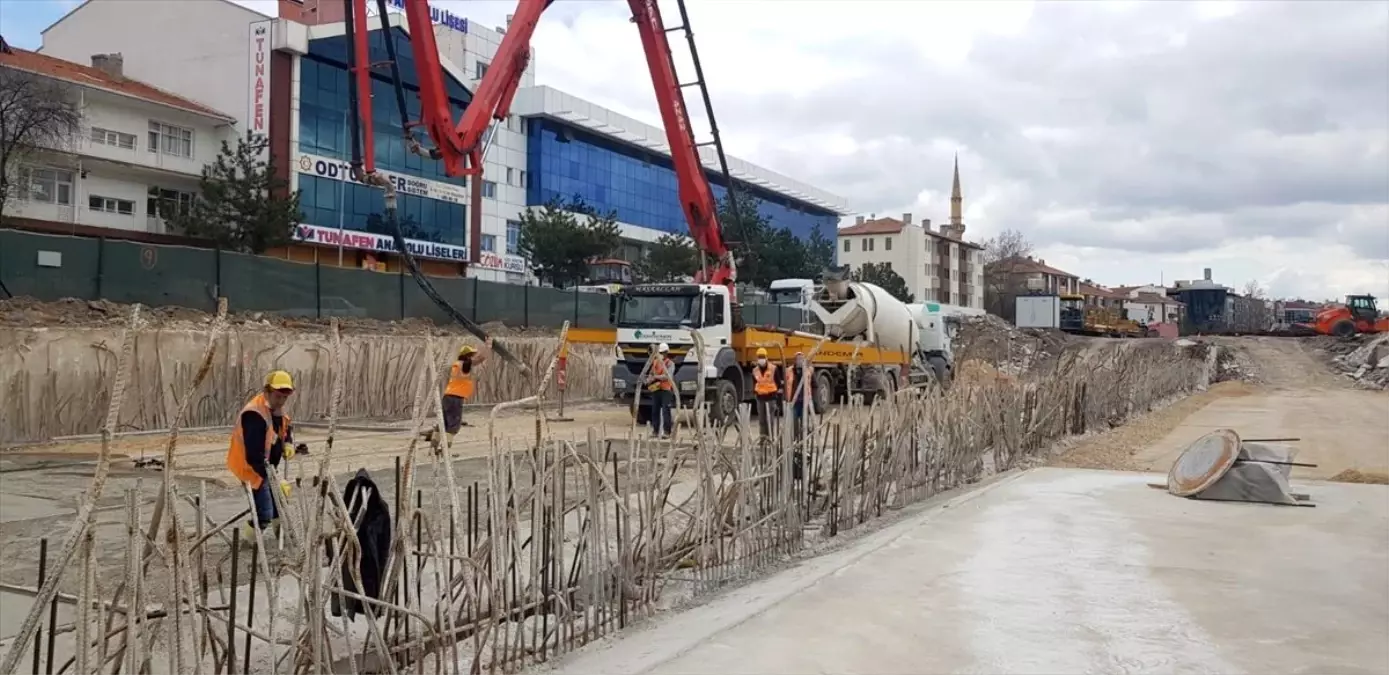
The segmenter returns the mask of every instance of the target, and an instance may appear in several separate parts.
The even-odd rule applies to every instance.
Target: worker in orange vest
[[[474,368],[485,362],[490,355],[493,342],[490,336],[484,344],[484,349],[480,351],[467,344],[459,349],[457,360],[451,365],[450,376],[441,403],[445,426],[444,431],[448,436],[450,446],[460,428],[465,425],[462,419],[464,402],[475,394]]]
[[[798,440],[802,434],[805,402],[807,397],[806,390],[813,386],[813,379],[808,383],[804,383],[804,379],[810,375],[811,371],[806,368],[805,357],[803,353],[797,352],[794,358],[794,365],[785,372],[785,398],[792,405],[794,425],[794,435]]]
[[[657,347],[646,382],[647,389],[651,400],[650,414],[653,438],[670,437],[673,433],[673,408],[675,400],[675,364],[669,356],[669,345],[661,342]]]
[[[278,466],[282,460],[292,459],[296,451],[292,438],[291,419],[282,409],[294,390],[293,378],[286,371],[278,370],[268,374],[262,389],[243,406],[234,423],[226,460],[227,467],[237,479],[251,487],[257,527],[264,529],[278,518],[268,477],[267,466]],[[288,497],[290,484],[283,481],[280,487]],[[254,539],[254,531],[248,527],[246,534]]]
[[[753,369],[754,393],[756,397],[760,431],[761,435],[765,437],[772,434],[772,419],[779,412],[782,395],[784,388],[783,374],[777,365],[768,361],[768,351],[764,348],[759,348],[756,353],[757,363]]]

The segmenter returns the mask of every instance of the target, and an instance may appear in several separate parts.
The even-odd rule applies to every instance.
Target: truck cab
[[[700,387],[705,387],[707,400],[716,407],[715,417],[730,413],[742,399],[746,385],[745,376],[733,347],[733,307],[726,286],[701,284],[642,284],[626,288],[615,300],[614,317],[616,328],[616,361],[612,370],[613,397],[630,403],[641,384],[641,374],[653,349],[662,342],[669,346],[669,355],[675,366],[676,391],[683,401],[692,401]],[[699,355],[693,353],[695,332],[700,335],[705,349],[703,361],[706,365],[701,373]]]

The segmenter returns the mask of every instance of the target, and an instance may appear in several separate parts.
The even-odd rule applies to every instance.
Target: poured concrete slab
[[[12,493],[7,490],[0,490],[0,521],[4,523],[38,519],[71,514],[76,511],[68,505],[56,500],[29,496]]]
[[[1040,673],[1264,673],[1268,672],[1385,673],[1389,665],[1389,487],[1314,482],[1297,484],[1318,506],[1310,508],[1185,500],[1146,486],[1161,476],[1067,469],[1037,469],[1000,482],[944,508],[933,509],[870,536],[843,551],[809,561],[692,610],[664,618],[617,641],[582,651],[557,665],[566,673]]]
[[[7,590],[0,590],[0,644],[3,644],[16,634],[27,616],[33,603],[33,596],[25,593],[19,593]],[[72,623],[74,614],[73,606],[60,602],[58,606],[57,623],[60,627]],[[49,614],[45,613],[39,626],[47,633],[49,625]]]

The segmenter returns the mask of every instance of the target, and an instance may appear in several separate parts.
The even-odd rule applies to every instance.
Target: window
[[[861,250],[867,252],[874,250],[873,238],[868,237],[861,241]]]
[[[523,170],[519,172],[519,186],[524,188],[528,187],[527,182],[527,172]]]
[[[29,188],[27,196],[30,201],[65,206],[72,206],[74,172],[50,169],[32,169],[21,173],[21,186],[26,172],[28,177]]]
[[[193,193],[159,188],[152,186],[149,190],[147,200],[147,207],[146,216],[156,216],[166,218],[174,214],[186,214],[191,210],[195,197]]]
[[[506,254],[516,255],[519,251],[519,242],[521,226],[520,222],[509,219],[506,223]]]
[[[135,202],[130,200],[111,198],[93,195],[89,197],[89,208],[94,211],[124,215],[133,215],[135,208]]]
[[[490,181],[484,180],[482,188],[483,198],[495,198],[497,185],[495,181]]]
[[[724,303],[723,296],[717,295],[706,295],[704,299],[704,317],[703,326],[717,326],[723,324],[724,320]]]
[[[117,147],[123,149],[134,149],[136,142],[136,135],[119,132],[97,127],[92,127],[90,135],[90,138],[93,143]]]
[[[514,184],[514,170],[510,167],[506,167],[506,182],[509,186]]]
[[[892,251],[892,237],[885,237],[885,251]]]
[[[495,235],[489,234],[481,234],[480,245],[481,251],[488,252],[495,252]]]
[[[191,158],[193,154],[193,130],[153,121],[149,121],[148,146],[150,152],[159,152],[178,157]]]
[[[843,243],[843,249],[845,253],[851,252],[851,246],[852,240],[845,239]]]
[[[489,64],[486,62],[478,60],[475,66],[475,79],[479,80],[483,79],[487,71]]]

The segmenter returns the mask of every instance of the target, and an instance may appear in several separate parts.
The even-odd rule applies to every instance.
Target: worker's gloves
[[[306,443],[300,443],[292,446],[286,445],[283,452],[283,458],[286,460],[293,459],[295,455],[299,453],[308,454],[308,448]]]
[[[291,497],[293,488],[292,484],[286,481],[281,481],[280,486],[283,496],[287,499]]]

